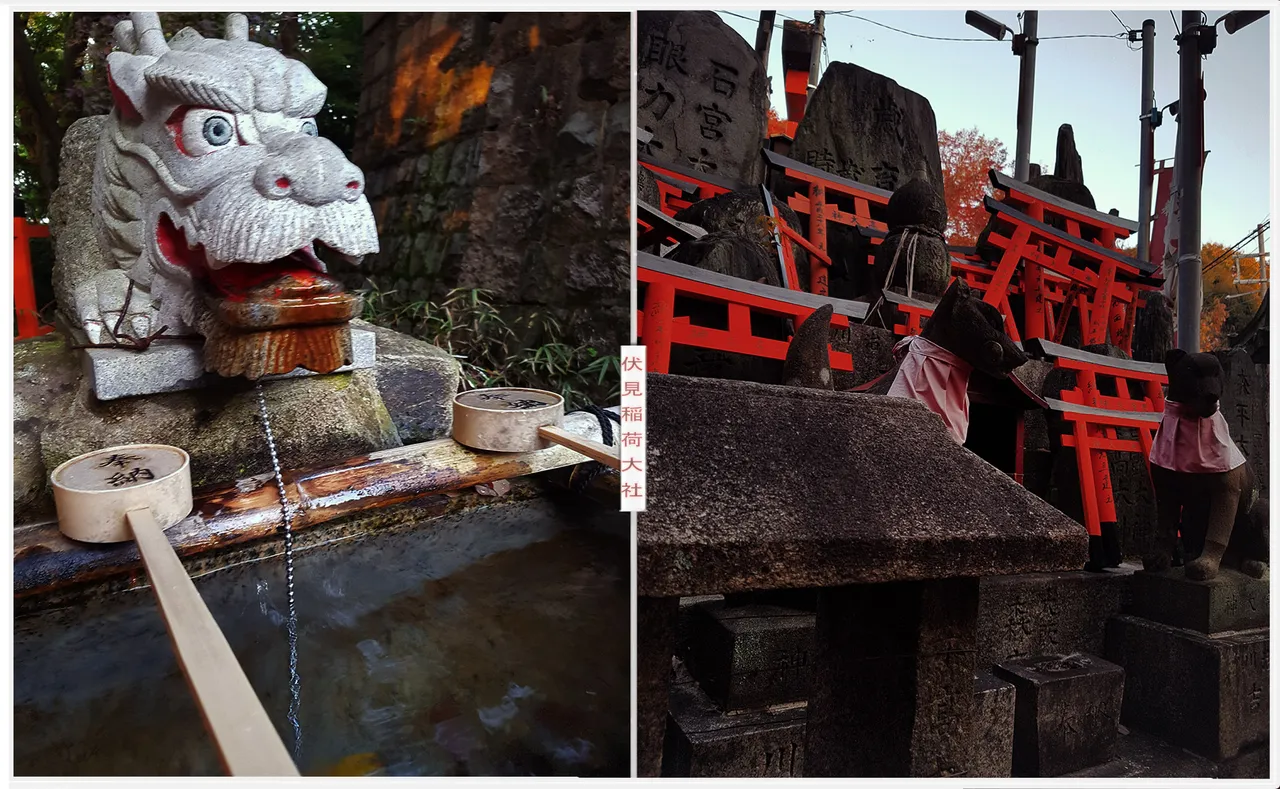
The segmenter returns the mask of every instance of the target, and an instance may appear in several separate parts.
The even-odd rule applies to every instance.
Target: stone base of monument
[[[81,351],[84,373],[97,399],[102,401],[201,388],[223,378],[215,374],[206,372],[204,354],[200,342],[175,341],[171,342],[157,341],[144,351],[108,348],[86,348]],[[374,367],[376,362],[376,338],[373,331],[352,327],[351,332],[352,362],[332,372],[339,373]],[[288,373],[262,377],[263,382],[316,375],[313,371],[298,368]],[[63,330],[79,346],[86,342],[85,334],[64,325]]]
[[[703,609],[709,607],[721,607],[724,603],[724,595],[698,595],[680,598],[676,625],[675,646],[675,655],[683,660],[688,660],[689,652],[693,645],[695,636],[698,631],[699,624],[703,619]]]
[[[808,700],[813,671],[814,613],[769,605],[723,606],[708,605],[694,609],[698,614],[688,656],[688,669],[711,699],[722,709],[728,711],[750,710]]]
[[[1011,682],[1017,689],[1013,761],[1015,775],[1052,778],[1110,760],[1117,734],[1125,682],[1124,668],[1093,656],[1078,653],[1071,655],[1043,655],[1003,662],[994,667],[996,676]]]
[[[1186,579],[1184,568],[1175,568],[1161,573],[1138,572],[1133,575],[1131,604],[1127,612],[1132,615],[1171,626],[1206,633],[1215,633],[1264,627],[1269,625],[1269,583],[1267,579],[1256,579],[1237,571],[1225,568],[1211,581],[1194,581]]]
[[[1144,730],[1218,762],[1231,759],[1255,745],[1269,741],[1269,627],[1210,634],[1179,628],[1131,615],[1113,617],[1108,624],[1107,656],[1126,668],[1123,713],[1124,725]]]
[[[1082,778],[1200,778],[1223,777],[1220,766],[1211,761],[1142,731],[1122,729],[1116,741],[1112,758],[1106,762],[1073,772],[1063,777]]]
[[[978,667],[986,667],[1005,660],[1039,654],[1070,654],[1076,652],[1099,655],[1105,653],[1106,621],[1124,611],[1137,565],[1126,564],[1118,568],[1099,573],[1080,571],[1024,574],[983,578],[980,585],[978,632]]]
[[[1016,689],[1012,684],[996,677],[990,672],[975,673],[974,686],[975,707],[973,744],[966,777],[1012,777]]]
[[[723,713],[684,668],[680,661],[676,661],[670,697],[670,718],[667,726],[662,769],[665,776],[714,777],[798,777],[803,775],[805,712],[804,703],[734,714]]]
[[[739,713],[725,713],[708,697],[680,660],[675,660],[663,764],[664,777],[799,777],[803,775],[807,705],[798,703]],[[1015,688],[1010,684],[985,673],[973,675],[973,699],[976,711],[974,733],[967,777],[1011,777],[1015,711]]]

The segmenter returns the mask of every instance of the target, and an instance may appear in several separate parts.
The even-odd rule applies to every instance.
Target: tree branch
[[[34,54],[25,35],[29,14],[19,12],[15,15],[14,36],[14,45],[16,73],[21,95],[35,115],[35,127],[39,150],[31,152],[37,156],[42,181],[51,194],[58,182],[58,164],[62,135],[62,130],[58,122],[57,115],[44,92]]]

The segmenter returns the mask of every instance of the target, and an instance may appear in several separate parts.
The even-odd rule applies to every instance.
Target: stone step
[[[702,777],[798,777],[803,775],[805,712],[803,703],[771,711],[765,710],[734,714],[724,714],[707,695],[684,667],[683,661],[673,660],[675,675],[671,686],[668,724],[662,764],[663,776]]]
[[[804,773],[806,704],[791,704],[763,710],[728,714],[721,711],[693,678],[682,661],[675,658],[662,775],[674,777],[800,777]],[[1010,777],[1012,763],[1015,687],[987,673],[973,676],[976,723],[968,777]]]
[[[1267,742],[1269,731],[1269,627],[1210,635],[1129,615],[1114,616],[1108,623],[1107,658],[1126,667],[1122,720],[1127,726],[1137,727],[1217,762],[1232,759],[1256,744]]]
[[[1003,662],[995,666],[994,675],[1012,683],[1017,690],[1013,756],[1014,772],[1019,776],[1054,777],[1108,761],[1116,740],[1126,676],[1122,667],[1092,655],[1078,653],[1069,655],[1043,655]]]

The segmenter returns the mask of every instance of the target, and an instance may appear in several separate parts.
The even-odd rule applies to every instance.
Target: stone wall
[[[613,348],[629,337],[630,15],[623,13],[366,13],[363,84],[353,160],[366,171],[368,195],[378,224],[383,251],[365,261],[365,273],[382,291],[395,290],[400,300],[438,300],[452,288],[486,288],[510,312],[551,311],[568,330],[568,341]]]

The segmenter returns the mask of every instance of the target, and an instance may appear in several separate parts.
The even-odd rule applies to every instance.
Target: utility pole
[[[1149,263],[1154,159],[1153,145],[1154,139],[1154,49],[1155,23],[1152,18],[1143,21],[1141,33],[1142,51],[1141,114],[1142,132],[1140,147],[1140,173],[1137,258]]]
[[[821,55],[823,50],[824,28],[824,11],[814,11],[815,15],[812,38],[812,49],[810,59],[809,79],[806,96],[806,104],[812,97],[820,77],[821,69]]]
[[[772,33],[775,23],[776,11],[770,10],[762,10],[760,14],[755,47],[756,52],[767,73],[769,52]]]
[[[1178,283],[1177,346],[1188,353],[1200,352],[1200,329],[1203,294],[1200,228],[1201,206],[1204,95],[1201,78],[1201,57],[1202,13],[1198,10],[1183,10],[1182,15],[1182,32],[1179,38],[1180,76],[1179,117],[1182,132],[1177,153],[1177,167],[1180,173],[1179,186],[1181,192],[1178,261]]]
[[[1029,180],[1030,164],[1030,151],[1034,97],[1034,85],[1038,24],[1038,11],[1024,11],[1023,28],[1017,116],[1017,136],[1015,166],[1015,178],[1024,182]]]

